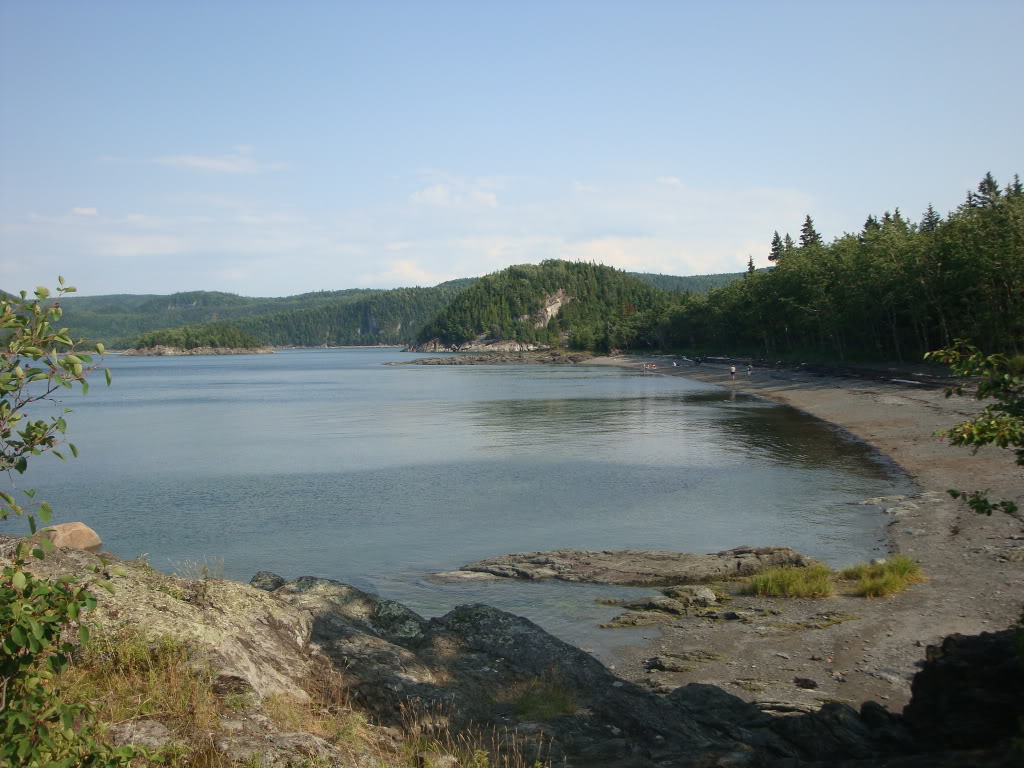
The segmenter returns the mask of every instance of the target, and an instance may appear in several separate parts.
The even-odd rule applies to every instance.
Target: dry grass
[[[213,688],[214,675],[208,670],[191,665],[189,649],[177,640],[167,637],[151,642],[137,634],[122,632],[113,634],[96,633],[91,642],[80,650],[75,663],[62,679],[62,692],[69,700],[92,703],[97,709],[100,721],[115,724],[138,718],[157,718],[178,734],[216,730],[220,714],[220,702]]]
[[[508,729],[473,725],[454,727],[452,716],[421,710],[404,712],[404,737],[398,738],[371,725],[365,715],[352,705],[343,677],[326,663],[302,684],[310,699],[282,695],[270,696],[260,701],[252,694],[217,694],[212,671],[196,663],[188,646],[170,637],[152,641],[135,632],[95,633],[92,641],[78,651],[74,664],[61,678],[61,693],[69,701],[91,703],[104,727],[139,719],[157,719],[173,732],[176,745],[164,748],[153,759],[137,761],[132,768],[258,768],[258,758],[238,764],[215,748],[214,737],[220,728],[221,718],[236,718],[240,712],[262,710],[281,730],[312,733],[336,745],[352,764],[384,768],[552,768],[545,754],[547,743],[543,737],[528,739]],[[538,681],[538,687],[527,685],[518,700],[554,715],[576,707],[567,700],[568,692],[547,681]],[[314,760],[298,763],[293,768],[325,768]],[[549,693],[556,699],[554,710],[539,700]]]
[[[788,567],[770,568],[749,578],[743,590],[744,593],[758,596],[787,597],[795,598],[806,597],[818,598],[831,596],[834,591],[831,571],[823,565],[814,565],[807,567]]]
[[[407,736],[401,757],[396,761],[382,761],[376,768],[553,768],[548,754],[550,743],[544,739],[543,732],[533,740],[505,727],[468,724],[457,728],[453,723],[453,717],[441,709],[419,706],[403,709],[403,729]]]
[[[843,570],[839,575],[840,579],[856,582],[852,590],[852,594],[868,598],[880,597],[898,593],[906,589],[911,585],[925,580],[920,568],[911,558],[904,555],[896,555],[886,561],[873,564],[861,563]]]

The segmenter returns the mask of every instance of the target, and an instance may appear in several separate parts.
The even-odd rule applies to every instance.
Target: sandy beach
[[[1024,472],[1014,464],[1010,450],[986,449],[974,455],[967,449],[952,447],[935,436],[935,431],[963,420],[982,407],[971,399],[945,397],[942,390],[897,383],[836,379],[791,371],[755,369],[750,377],[742,366],[733,381],[726,366],[713,364],[671,366],[671,357],[614,356],[588,360],[588,364],[640,366],[645,362],[658,364],[650,374],[683,376],[784,403],[830,423],[869,444],[901,467],[918,485],[918,493],[904,499],[891,498],[878,505],[881,513],[889,515],[889,549],[915,558],[928,580],[896,596],[871,600],[849,597],[792,600],[734,596],[727,606],[745,616],[744,622],[678,617],[657,625],[661,635],[645,647],[625,648],[615,672],[660,691],[691,682],[714,683],[767,709],[815,707],[831,699],[857,704],[874,698],[897,712],[909,698],[911,680],[929,645],[952,633],[972,634],[1006,628],[1022,614],[1024,597],[1024,524],[1006,515],[978,516],[947,496],[947,488],[989,489],[993,498],[1009,498],[1024,506]],[[681,671],[651,670],[649,660],[656,655],[678,660]],[[763,545],[738,540],[734,545]]]

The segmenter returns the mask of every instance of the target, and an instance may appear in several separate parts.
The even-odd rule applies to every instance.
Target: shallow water
[[[156,358],[108,357],[115,386],[94,386],[89,396],[68,395],[69,432],[82,457],[64,464],[48,456],[37,459],[19,487],[34,487],[55,506],[57,520],[84,520],[102,535],[107,550],[127,558],[146,552],[154,567],[181,572],[204,560],[227,577],[246,580],[257,570],[335,578],[399,600],[425,615],[436,615],[461,602],[486,602],[528,617],[564,638],[602,654],[644,633],[595,628],[618,611],[594,603],[594,598],[650,591],[556,583],[430,583],[424,575],[502,553],[572,547],[595,549],[636,548],[708,552],[740,545],[785,544],[837,566],[870,556],[880,547],[885,523],[875,508],[850,502],[906,490],[908,482],[866,446],[793,409],[686,379],[605,366],[381,366],[386,361],[412,357],[393,349],[291,350],[262,356]],[[0,532],[21,532],[24,523],[7,521]]]

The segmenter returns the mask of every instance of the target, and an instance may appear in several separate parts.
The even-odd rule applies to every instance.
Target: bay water
[[[247,580],[260,569],[291,578],[306,575],[334,578],[400,601],[429,617],[462,603],[485,602],[532,619],[559,636],[604,656],[652,631],[597,629],[618,612],[596,599],[651,594],[652,590],[545,582],[434,583],[429,576],[491,555],[565,547],[709,552],[744,545],[788,545],[837,567],[878,554],[886,522],[876,508],[855,503],[868,497],[908,491],[909,481],[867,446],[794,409],[703,383],[615,366],[384,366],[414,356],[395,349],[318,349],[223,357],[106,357],[115,384],[94,384],[88,397],[66,393],[60,405],[74,409],[67,419],[81,458],[63,463],[50,456],[36,458],[16,486],[34,488],[55,507],[55,522],[81,520],[98,531],[108,551],[128,559],[144,553],[154,567],[187,575],[206,566],[228,578]],[[21,534],[24,521],[0,522],[0,532]]]

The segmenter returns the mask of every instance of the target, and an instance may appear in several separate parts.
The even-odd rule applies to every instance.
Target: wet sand
[[[948,488],[989,489],[993,498],[1010,498],[1024,509],[1024,471],[1015,465],[1010,450],[985,449],[975,454],[943,442],[933,434],[976,413],[982,405],[965,398],[945,398],[943,391],[903,384],[837,379],[803,373],[757,369],[748,377],[743,366],[732,381],[727,366],[713,364],[671,366],[670,357],[619,356],[590,359],[587,364],[639,366],[648,361],[659,365],[650,375],[683,376],[788,404],[835,425],[878,449],[903,469],[920,486],[918,495],[881,504],[880,514],[889,514],[889,548],[919,561],[928,580],[897,596],[869,600],[849,596],[812,600],[764,599],[735,595],[726,607],[743,615],[742,622],[675,617],[656,625],[661,635],[646,646],[625,648],[615,665],[617,674],[663,691],[691,682],[714,683],[767,709],[786,709],[787,705],[815,707],[828,700],[842,700],[857,706],[864,700],[875,699],[898,711],[909,699],[910,681],[928,646],[953,633],[973,634],[1007,628],[1024,612],[1024,523],[1004,514],[987,517],[974,514],[945,494]],[[676,659],[685,671],[650,671],[644,661],[657,655]],[[693,651],[708,652],[712,661],[694,661]],[[815,681],[815,688],[797,686],[795,678]],[[755,547],[760,542],[734,542]]]

